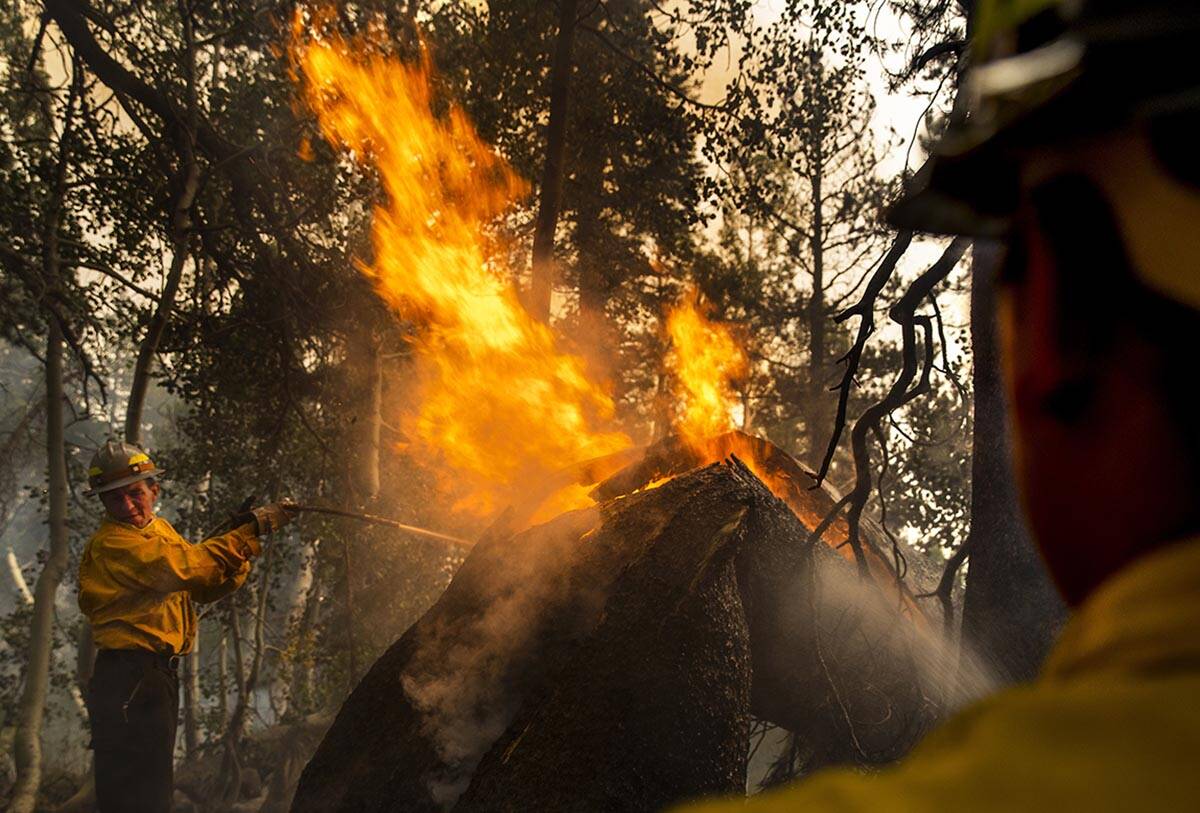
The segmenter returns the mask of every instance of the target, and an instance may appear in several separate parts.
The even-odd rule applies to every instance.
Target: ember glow
[[[488,249],[488,227],[528,190],[503,159],[482,141],[461,109],[433,96],[429,60],[406,64],[333,36],[319,36],[305,30],[298,16],[293,32],[292,52],[305,101],[316,114],[326,140],[377,171],[387,199],[375,209],[373,225],[374,261],[360,268],[386,302],[402,318],[420,326],[414,348],[416,391],[413,406],[403,418],[403,430],[417,456],[437,465],[460,508],[483,514],[502,506],[518,490],[570,464],[618,451],[632,444],[627,436],[610,428],[614,405],[606,390],[589,379],[583,359],[561,351],[550,328],[527,315],[510,280],[513,276]]]
[[[682,410],[677,423],[677,430],[693,444],[728,431],[734,428],[733,416],[740,402],[734,384],[746,375],[748,364],[744,351],[727,326],[711,321],[697,292],[691,291],[667,314],[666,327],[673,348],[668,362],[679,384]]]

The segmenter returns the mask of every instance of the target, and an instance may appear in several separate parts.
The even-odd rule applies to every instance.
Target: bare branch
[[[903,231],[898,233],[893,243],[870,279],[866,290],[857,304],[835,317],[835,321],[840,322],[857,315],[861,318],[855,342],[850,349],[838,362],[846,365],[842,380],[834,389],[839,392],[838,406],[831,438],[819,471],[813,475],[816,480],[814,487],[819,486],[827,475],[846,423],[849,395],[867,342],[874,329],[874,310],[876,300],[910,243],[914,234],[910,231]]]

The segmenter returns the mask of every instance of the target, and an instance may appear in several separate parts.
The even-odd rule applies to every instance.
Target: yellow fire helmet
[[[164,470],[157,467],[145,451],[135,445],[111,439],[96,451],[89,466],[88,477],[89,488],[83,494],[90,496],[113,490],[134,482],[160,476]]]
[[[1200,153],[1194,148],[1194,134],[1200,130],[1200,62],[1193,53],[1200,34],[1200,4],[1190,0],[981,0],[977,5],[967,67],[960,93],[967,94],[966,116],[949,126],[925,169],[887,214],[893,226],[934,233],[1002,238],[1024,187],[1053,171],[1084,174],[1103,190],[1118,219],[1135,271],[1146,286],[1179,303],[1200,311]]]

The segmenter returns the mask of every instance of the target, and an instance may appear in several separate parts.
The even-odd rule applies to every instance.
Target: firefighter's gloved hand
[[[258,535],[262,536],[278,531],[294,519],[297,514],[294,503],[290,500],[284,499],[277,502],[267,504],[251,510],[251,514],[255,521]]]

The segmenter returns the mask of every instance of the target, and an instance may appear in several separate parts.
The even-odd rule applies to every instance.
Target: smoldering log
[[[679,478],[660,489],[566,515],[508,539],[487,538],[472,551],[440,600],[376,663],[347,700],[318,751],[304,771],[294,804],[295,810],[435,810],[457,797],[470,781],[476,763],[509,726],[524,698],[539,696],[550,688],[557,664],[565,664],[597,626],[614,583],[628,567],[655,546],[675,518],[691,504],[719,504],[718,494],[735,493],[730,476],[717,476],[719,468],[708,474]],[[714,531],[724,527],[724,515],[702,517]]]
[[[745,457],[787,506],[787,511],[757,511],[747,519],[755,527],[738,559],[739,579],[749,618],[754,654],[753,715],[799,734],[808,744],[807,768],[844,763],[871,765],[889,762],[905,753],[932,723],[951,689],[945,673],[958,659],[919,605],[909,584],[925,589],[937,581],[936,572],[911,572],[908,583],[897,578],[891,546],[873,521],[864,518],[860,542],[873,583],[864,586],[856,576],[845,519],[835,517],[814,546],[813,532],[833,513],[840,496],[827,484],[821,484],[791,456],[762,438],[735,431],[705,440],[701,447],[672,435],[647,448],[641,459],[616,472],[592,489],[593,499],[604,499],[635,490],[715,458]]]
[[[849,563],[825,543],[812,543],[810,527],[735,460],[682,474],[656,488],[609,499],[595,509],[573,512],[509,538],[488,538],[473,550],[441,599],[376,663],[347,700],[301,779],[293,810],[482,810],[535,809],[653,809],[680,799],[745,787],[747,716],[753,714],[801,733],[817,761],[869,761],[907,746],[922,724],[927,706],[918,663],[889,653],[910,643],[908,622],[891,607],[873,630]]]
[[[746,517],[761,496],[738,470],[715,465],[678,484],[677,495],[651,493],[634,497],[604,525],[623,536],[622,526],[638,513],[669,511],[652,543],[634,555],[612,587],[598,626],[579,644],[545,664],[551,671],[545,690],[526,699],[519,714],[481,762],[456,811],[595,810],[653,810],[698,793],[731,793],[744,788],[749,724],[750,661],[749,640],[733,558],[745,541]]]

